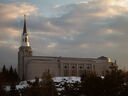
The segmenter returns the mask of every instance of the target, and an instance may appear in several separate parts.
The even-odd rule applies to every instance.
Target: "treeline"
[[[7,94],[6,90],[5,92],[6,89],[5,88],[7,85],[10,86],[18,84],[19,80],[20,82],[16,69],[12,68],[12,65],[8,70],[5,65],[4,65],[1,72],[0,73],[0,96],[6,96]]]
[[[4,65],[2,69],[2,72],[0,72],[0,76],[2,80],[5,85],[8,84],[9,84],[9,85],[13,83],[17,83],[19,81],[19,77],[17,72],[16,69],[15,69],[11,66],[8,70],[5,65]]]
[[[31,83],[33,82],[27,81],[27,82],[29,86],[28,87],[23,89],[22,91],[22,89],[20,90],[21,96],[58,96],[57,88],[56,88],[55,84],[52,79],[51,74],[48,72],[44,72],[42,78],[42,82],[39,81],[39,78],[35,78],[35,82]]]
[[[98,76],[95,72],[93,72],[89,74],[84,73],[81,77],[81,82],[69,83],[65,81],[62,81],[61,85],[58,85],[60,86],[58,87],[63,89],[59,91],[60,96],[128,96],[128,72],[125,72],[121,70],[113,69],[115,70],[107,71],[105,75],[101,77],[102,76]]]
[[[95,72],[89,73],[87,75],[86,71],[81,77],[81,81],[79,82],[69,82],[66,80],[64,80],[60,82],[55,82],[53,81],[51,76],[49,72],[47,72],[43,73],[42,80],[41,82],[39,79],[40,78],[35,78],[35,82],[33,82],[27,81],[28,87],[17,90],[15,86],[13,85],[11,85],[11,88],[9,92],[5,91],[6,94],[0,96],[128,96],[128,72],[120,70],[116,69],[118,68],[114,68],[110,71],[107,71],[104,76],[98,76]]]

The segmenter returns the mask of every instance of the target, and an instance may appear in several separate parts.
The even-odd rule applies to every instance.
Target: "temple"
[[[110,70],[110,68],[113,64],[117,64],[112,62],[111,61],[109,58],[103,56],[96,58],[83,58],[65,57],[61,57],[43,56],[33,56],[32,53],[32,49],[29,43],[29,36],[27,30],[26,20],[26,16],[24,16],[24,24],[22,38],[21,42],[21,46],[19,47],[18,58],[18,72],[20,79],[25,80],[34,79],[32,78],[38,77],[42,77],[43,72],[49,71],[52,75],[53,76],[57,77],[60,76],[60,77],[63,76],[80,76],[86,71],[87,73],[94,72],[99,75],[104,75],[107,70]]]

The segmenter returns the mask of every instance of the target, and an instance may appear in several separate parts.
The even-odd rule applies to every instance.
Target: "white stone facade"
[[[24,57],[24,79],[28,79],[26,80],[32,79],[36,77],[41,77],[43,73],[44,72],[49,71],[52,75],[56,77],[61,76],[81,76],[85,71],[88,72],[95,72],[99,75],[103,75],[105,72],[105,71],[109,70],[110,65],[111,67],[111,62],[108,62],[108,59],[105,57],[103,57],[107,59],[104,59],[100,58],[102,59],[88,58],[79,58],[63,57],[58,57],[42,56],[26,56],[28,57]]]

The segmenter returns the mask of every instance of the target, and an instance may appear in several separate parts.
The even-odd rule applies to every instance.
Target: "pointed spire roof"
[[[27,33],[27,29],[26,22],[26,15],[24,15],[24,25],[23,30],[23,34]]]
[[[29,39],[27,31],[26,20],[26,15],[24,15],[24,24],[22,37],[22,46],[29,46]]]

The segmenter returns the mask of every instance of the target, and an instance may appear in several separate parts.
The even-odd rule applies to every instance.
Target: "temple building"
[[[86,71],[87,73],[91,72],[95,72],[99,75],[104,75],[105,71],[110,69],[110,65],[111,67],[113,63],[114,64],[109,58],[103,56],[96,58],[83,58],[65,57],[61,57],[43,56],[33,56],[32,53],[32,49],[29,43],[29,36],[27,31],[26,20],[26,16],[24,16],[24,24],[22,38],[22,43],[20,47],[19,46],[18,59],[18,72],[20,79],[27,80],[32,79],[36,77],[41,77],[43,73],[43,72],[48,71],[54,76],[56,77],[59,76],[81,76],[82,73]]]

